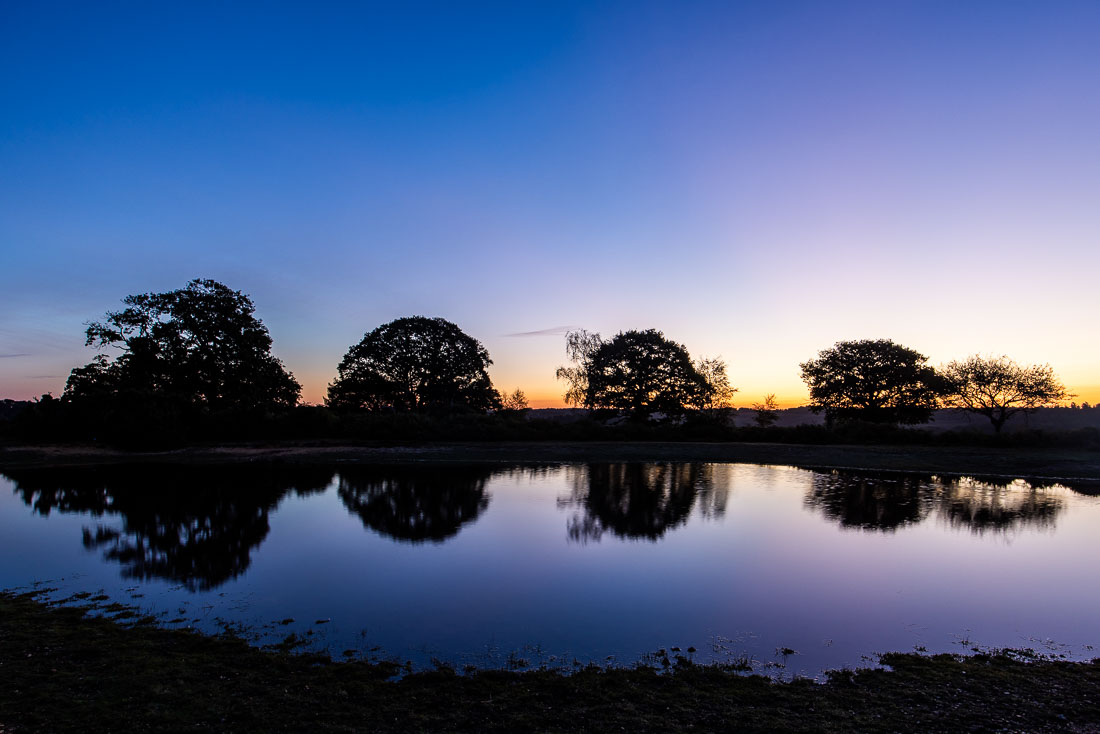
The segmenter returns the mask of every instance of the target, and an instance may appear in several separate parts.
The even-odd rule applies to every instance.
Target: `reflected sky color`
[[[540,468],[461,467],[449,481],[438,467],[367,467],[301,471],[242,466],[218,481],[210,480],[225,467],[174,469],[162,488],[153,469],[13,473],[0,482],[0,589],[42,580],[66,593],[104,589],[111,597],[210,630],[222,619],[262,627],[289,617],[296,623],[267,629],[267,641],[313,628],[315,644],[334,650],[381,651],[426,666],[433,655],[452,662],[503,665],[512,651],[533,660],[633,661],[664,646],[697,647],[700,661],[753,657],[763,673],[782,661],[775,648],[797,649],[781,672],[815,674],[825,668],[865,664],[864,655],[923,646],[933,652],[966,652],[971,646],[1032,648],[1089,658],[1099,639],[1100,570],[1067,559],[1092,558],[1099,550],[1100,499],[1060,486],[817,472],[781,467],[709,464],[599,465]]]
[[[1100,401],[1100,346],[1092,336],[1099,307],[1100,95],[1100,4],[1067,2],[614,3],[487,4],[473,10],[450,4],[283,7],[189,3],[176,7],[7,4],[0,18],[0,396],[19,398],[60,391],[71,367],[90,361],[81,330],[130,293],[176,289],[195,276],[218,279],[251,295],[274,338],[276,352],[303,383],[305,400],[320,401],[346,348],[382,322],[413,314],[448,317],[488,347],[498,388],[524,388],[535,406],[561,404],[553,369],[564,361],[563,326],[603,332],[654,327],[699,355],[725,357],[741,405],[774,391],[785,405],[806,400],[797,365],[840,339],[888,337],[926,353],[934,363],[978,353],[1007,354],[1022,362],[1050,362],[1079,400]]]

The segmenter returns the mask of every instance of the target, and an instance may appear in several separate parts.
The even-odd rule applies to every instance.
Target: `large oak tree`
[[[492,385],[487,369],[492,362],[484,346],[445,319],[415,316],[399,319],[383,325],[366,334],[360,342],[351,347],[339,364],[337,377],[329,386],[326,404],[334,408],[380,410],[399,412],[467,409],[481,411],[500,408],[500,397]]]
[[[255,308],[249,297],[216,281],[195,279],[184,288],[169,292],[132,295],[124,298],[125,310],[109,312],[102,321],[90,323],[86,331],[86,344],[104,350],[118,350],[113,358],[104,352],[86,366],[72,370],[64,395],[71,399],[91,398],[108,399],[124,395],[143,394],[167,398],[196,406],[215,409],[244,409],[294,406],[299,398],[300,385],[271,352],[272,340],[265,326],[254,315]]]
[[[668,416],[681,416],[688,410],[698,410],[709,406],[721,386],[711,384],[695,365],[684,347],[665,338],[660,331],[651,330],[622,332],[607,341],[601,341],[598,334],[571,334],[567,340],[567,349],[577,365],[558,369],[558,376],[569,383],[566,400],[581,399],[586,407],[596,409],[613,409],[623,411],[636,418],[646,418],[658,413]],[[722,378],[725,392],[731,391],[725,378],[725,365],[715,361],[711,371]]]
[[[802,379],[808,384],[811,400],[810,407],[815,412],[824,412],[827,424],[854,420],[890,424],[914,424],[927,422],[936,408],[944,382],[927,363],[927,356],[887,339],[837,342],[833,347],[819,352],[818,358],[800,364]]]

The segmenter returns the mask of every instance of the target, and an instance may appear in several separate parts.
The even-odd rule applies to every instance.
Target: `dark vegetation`
[[[926,356],[889,340],[862,340],[837,343],[834,347],[821,351],[818,357],[800,365],[802,377],[809,387],[811,406],[815,412],[824,412],[827,425],[856,421],[890,425],[927,423],[938,406],[939,396],[945,392],[945,383],[928,364]]]
[[[604,342],[598,335],[580,331],[567,335],[567,349],[574,366],[558,368],[558,376],[569,383],[565,398],[575,405],[618,412],[634,420],[681,418],[687,413],[720,406],[730,392],[723,362],[706,359],[695,365],[684,347],[665,338],[661,331],[651,330],[622,332]]]
[[[779,683],[724,667],[694,665],[685,654],[660,650],[650,666],[514,672],[497,670],[471,671],[461,675],[441,664],[437,670],[392,679],[401,669],[390,663],[334,662],[321,655],[257,649],[232,636],[211,637],[165,628],[125,607],[88,599],[84,606],[98,607],[96,617],[77,607],[48,605],[33,596],[2,593],[0,601],[0,719],[5,733],[52,731],[610,731],[662,731],[688,729],[711,731],[1094,731],[1100,722],[1100,665],[1044,659],[1028,651],[980,652],[971,656],[887,654],[881,660],[893,670],[835,671],[823,685],[805,679]]]
[[[141,411],[146,404],[159,406],[174,405],[179,409],[202,406],[212,411],[285,408],[297,404],[301,386],[270,352],[272,341],[265,326],[254,316],[254,306],[248,297],[212,280],[192,280],[185,288],[167,293],[151,293],[127,296],[125,310],[108,313],[103,321],[87,325],[86,344],[103,350],[114,349],[118,352],[113,359],[102,353],[88,365],[72,370],[65,391],[66,399],[107,407],[118,405],[132,412]]]
[[[706,441],[834,445],[961,446],[1016,448],[1029,447],[1057,447],[1100,450],[1100,430],[1093,426],[1062,430],[1021,428],[996,434],[970,427],[934,431],[858,422],[841,423],[830,428],[823,425],[761,426],[750,423],[732,425],[704,414],[689,416],[681,423],[618,421],[614,413],[595,411],[567,421],[553,415],[543,418],[539,411],[502,411],[491,414],[455,413],[436,415],[336,411],[323,406],[299,406],[277,411],[197,411],[163,404],[161,410],[150,410],[147,402],[141,411],[105,410],[77,401],[48,398],[30,404],[10,420],[0,420],[0,439],[10,444],[70,443],[102,445],[138,450],[157,450],[171,447],[246,442],[334,442],[399,444],[432,442],[563,441]]]
[[[29,405],[5,401],[0,412],[0,439],[18,443],[83,442],[143,449],[237,441],[376,441],[393,442],[462,441],[735,441],[825,444],[883,443],[904,445],[1061,446],[1093,449],[1100,446],[1100,433],[1092,426],[1073,431],[1017,431],[998,439],[972,431],[925,432],[900,428],[927,423],[938,408],[948,407],[988,418],[996,434],[1014,414],[1029,414],[1071,398],[1048,366],[1021,367],[1008,359],[976,356],[934,370],[922,354],[886,339],[840,342],[800,366],[811,395],[810,409],[825,415],[825,425],[783,426],[772,395],[754,406],[752,425],[734,425],[730,382],[721,358],[692,360],[686,349],[655,330],[625,331],[608,340],[582,330],[566,334],[566,349],[572,363],[556,371],[566,386],[565,401],[587,409],[577,420],[545,420],[529,412],[521,389],[507,395],[494,389],[487,371],[491,361],[483,345],[443,318],[401,318],[372,330],[343,357],[323,407],[298,405],[299,385],[271,352],[272,341],[248,297],[212,280],[195,280],[176,292],[138,294],[124,299],[125,308],[87,326],[87,344],[105,350],[87,365],[73,369],[62,397],[45,396]]]
[[[973,356],[963,361],[954,361],[945,366],[941,372],[949,387],[944,392],[942,403],[945,407],[954,408],[988,418],[995,432],[1000,432],[1006,421],[1015,415],[1033,413],[1039,407],[1056,404],[1072,397],[1055,376],[1049,365],[1020,366],[1007,357],[987,358]]]
[[[463,332],[454,324],[441,318],[418,317],[398,319],[375,329],[350,349],[339,364],[337,379],[329,386],[326,404],[337,409],[370,411],[388,413],[448,413],[456,411],[483,412],[502,408],[500,395],[493,388],[487,369],[492,362],[484,346]]]

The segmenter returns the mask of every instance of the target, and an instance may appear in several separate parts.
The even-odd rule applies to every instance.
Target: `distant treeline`
[[[941,431],[932,436],[899,427],[926,424],[938,410],[948,408],[984,418],[996,434],[1012,416],[1062,404],[1071,397],[1048,365],[1021,366],[1006,357],[974,356],[933,368],[922,354],[886,339],[840,342],[799,366],[810,393],[809,411],[823,416],[824,425],[784,425],[772,394],[752,405],[749,424],[736,420],[726,363],[716,358],[692,359],[684,347],[655,330],[621,332],[609,340],[580,329],[565,335],[569,364],[556,370],[565,384],[565,402],[586,409],[577,420],[546,420],[530,416],[522,389],[506,394],[495,389],[486,370],[492,362],[485,347],[446,319],[416,316],[398,319],[368,332],[342,358],[323,406],[299,406],[300,384],[271,352],[272,340],[247,296],[212,280],[196,280],[177,291],[127,296],[125,308],[87,326],[86,343],[101,350],[92,363],[73,369],[63,394],[20,406],[8,400],[0,411],[0,431],[10,441],[96,441],[135,446],[242,440],[360,440],[383,441],[468,440],[752,440],[803,442],[983,443],[993,440],[974,431]],[[1096,445],[1095,427],[1068,433],[1013,432],[1000,443]]]

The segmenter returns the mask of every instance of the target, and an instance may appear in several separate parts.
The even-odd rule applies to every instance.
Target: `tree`
[[[215,281],[195,279],[181,290],[126,296],[124,311],[109,312],[103,321],[88,324],[85,344],[102,349],[112,347],[122,351],[113,359],[102,353],[86,366],[72,370],[64,396],[71,399],[94,397],[117,397],[122,393],[144,393],[176,399],[195,405],[213,408],[291,407],[297,403],[301,386],[270,351],[273,342],[265,326],[254,315],[254,306],[248,296]]]
[[[1005,356],[995,358],[973,355],[962,361],[953,361],[940,369],[949,386],[943,400],[943,406],[986,416],[990,420],[995,432],[999,433],[1007,420],[1017,413],[1031,413],[1042,407],[1049,407],[1072,396],[1055,376],[1050,365],[1021,366]]]
[[[566,352],[574,366],[563,366],[558,368],[556,372],[557,379],[566,380],[567,386],[564,400],[567,404],[578,406],[586,403],[588,387],[588,376],[587,367],[593,355],[602,346],[603,342],[599,334],[580,329],[566,333]]]
[[[706,410],[713,410],[724,411],[732,407],[732,396],[738,390],[731,386],[727,373],[726,364],[721,358],[702,358],[695,363],[696,369],[708,386],[708,391],[702,407]]]
[[[360,518],[364,526],[390,538],[413,543],[430,542],[441,543],[457,534],[463,526],[475,522],[488,507],[491,495],[486,489],[493,470],[481,467],[457,466],[435,467],[428,466],[378,467],[361,466],[340,469],[338,494],[347,509]]]
[[[697,501],[705,502],[716,494],[713,465],[682,463],[648,464],[635,463],[607,464],[589,464],[576,478],[572,496],[567,502],[583,509],[568,521],[567,531],[570,541],[583,543],[599,541],[606,531],[619,538],[658,540],[668,531],[687,522]]]
[[[337,378],[329,385],[326,403],[330,407],[404,412],[411,411],[467,409],[485,411],[500,407],[500,398],[492,384],[486,368],[492,363],[486,349],[477,341],[463,332],[454,324],[441,318],[415,316],[394,320],[367,333],[359,343],[351,347],[339,364]]]
[[[891,424],[914,424],[927,422],[938,405],[938,398],[943,389],[943,381],[927,363],[926,356],[887,339],[837,342],[832,348],[820,351],[818,358],[800,364],[802,378],[809,387],[812,409],[815,413],[824,411],[827,424],[831,425],[836,421],[860,420],[869,422]]]
[[[754,421],[759,428],[767,428],[778,421],[778,405],[774,394],[767,394],[762,403],[755,403],[751,406],[754,412]]]
[[[300,494],[329,487],[334,473],[330,469],[284,465],[276,469],[248,464],[209,466],[178,466],[157,475],[157,491],[150,491],[150,474],[147,467],[121,465],[95,470],[66,468],[11,474],[17,496],[36,513],[47,517],[52,512],[79,514],[93,524],[83,526],[83,546],[88,550],[102,549],[105,559],[122,565],[122,577],[140,579],[164,578],[181,584],[191,591],[211,590],[244,573],[250,565],[251,555],[269,535],[269,515],[292,490]],[[118,521],[103,522],[108,517]]]
[[[515,412],[525,411],[529,409],[528,401],[523,391],[517,388],[512,394],[506,394],[502,391],[500,392],[501,410]]]
[[[647,418],[658,412],[668,416],[680,416],[688,409],[702,409],[713,394],[713,388],[694,366],[686,349],[681,345],[666,339],[660,331],[650,330],[621,332],[609,341],[601,343],[582,366],[588,382],[584,402],[588,408],[608,408],[622,410],[637,418]]]

